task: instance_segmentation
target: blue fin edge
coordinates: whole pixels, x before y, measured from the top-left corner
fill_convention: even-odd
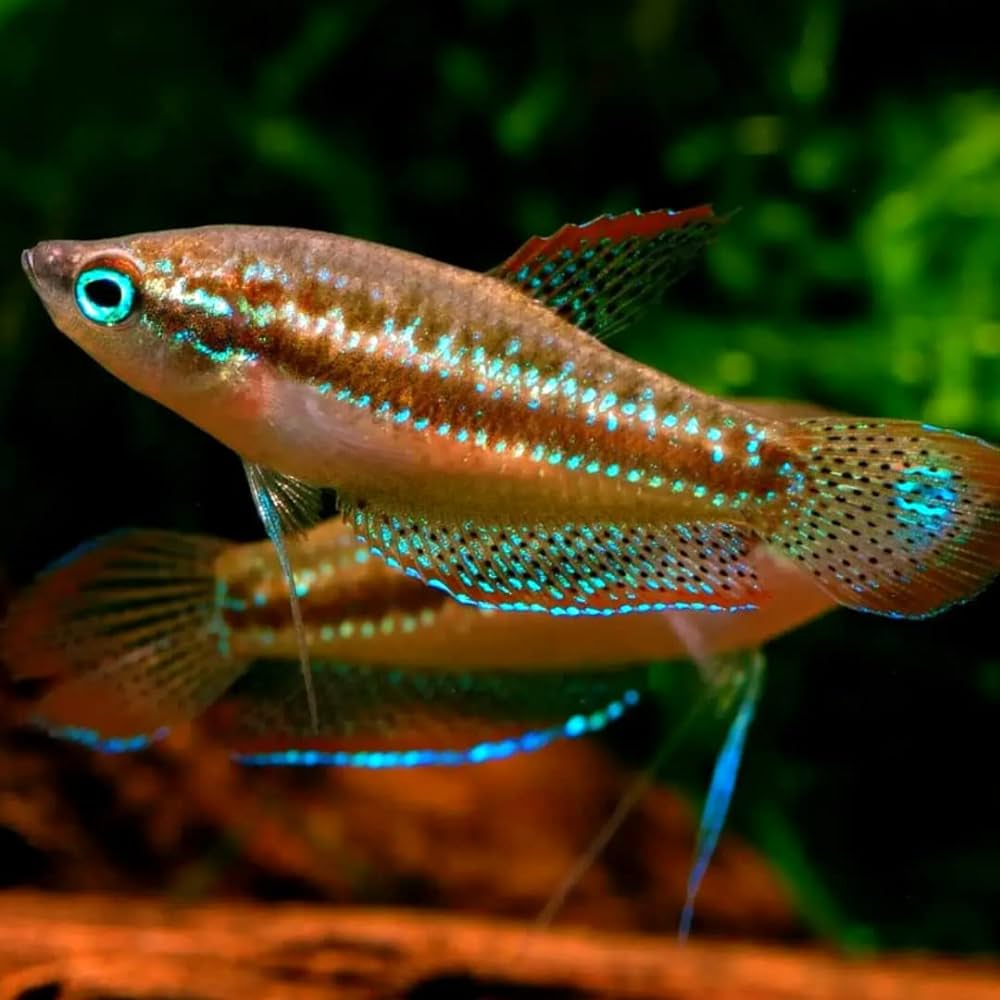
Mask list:
[[[461,766],[509,758],[520,753],[539,750],[558,740],[578,737],[597,732],[619,718],[641,698],[638,691],[630,689],[601,709],[587,714],[574,715],[561,725],[527,732],[516,737],[497,741],[485,741],[463,749],[431,749],[351,751],[329,751],[290,749],[254,754],[232,754],[233,759],[241,764],[257,766],[329,766],[373,769],[406,768],[424,766]]]

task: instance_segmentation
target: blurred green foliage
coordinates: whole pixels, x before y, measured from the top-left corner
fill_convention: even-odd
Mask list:
[[[471,267],[489,267],[530,235],[610,210],[712,202],[736,213],[699,272],[673,290],[668,306],[614,345],[712,392],[805,398],[848,411],[920,418],[1000,439],[1000,114],[995,39],[977,5],[955,2],[934,17],[906,4],[828,0],[734,4],[673,0],[567,4],[488,0],[421,5],[356,1],[222,4],[0,0],[0,260],[0,486],[5,523],[0,563],[17,583],[79,540],[128,522],[251,537],[258,533],[235,460],[220,467],[218,446],[106,376],[51,328],[18,269],[19,249],[49,236],[89,237],[218,221],[296,224],[370,237]],[[1000,943],[1000,849],[989,813],[1000,693],[1000,658],[991,639],[996,593],[928,624],[908,625],[839,614],[776,643],[770,682],[737,800],[735,823],[773,855],[816,930],[853,947],[912,946],[991,951]],[[699,789],[719,732],[709,725],[680,773]]]

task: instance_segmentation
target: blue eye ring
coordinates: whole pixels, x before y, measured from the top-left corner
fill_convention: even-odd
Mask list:
[[[132,275],[122,270],[106,266],[92,266],[82,271],[75,281],[74,294],[78,308],[87,319],[102,326],[112,326],[120,324],[130,316],[136,301],[136,284]]]

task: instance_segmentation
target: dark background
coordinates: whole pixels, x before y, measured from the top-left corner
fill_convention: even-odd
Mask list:
[[[492,266],[529,236],[608,211],[701,203],[741,209],[697,271],[672,291],[667,305],[614,346],[711,392],[807,399],[851,412],[919,418],[1000,440],[1000,102],[996,40],[976,4],[927,5],[927,16],[900,2],[711,3],[688,0],[572,4],[485,0],[438,4],[253,2],[239,4],[0,0],[0,573],[15,590],[53,558],[88,537],[126,524],[210,532],[246,540],[260,534],[237,460],[219,445],[104,373],[50,325],[19,269],[19,251],[43,238],[93,238],[137,231],[227,221],[299,225],[367,237],[477,269]],[[901,623],[838,612],[773,644],[766,694],[737,794],[731,823],[762,850],[789,884],[808,927],[843,946],[995,951],[1000,943],[1000,828],[994,819],[1000,687],[995,588],[972,605],[925,623]],[[720,728],[707,723],[664,774],[699,795]],[[639,759],[643,748],[627,728],[609,740],[624,756]]]

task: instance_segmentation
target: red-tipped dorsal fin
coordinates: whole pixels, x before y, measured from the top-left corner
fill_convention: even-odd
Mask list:
[[[602,216],[582,225],[568,224],[549,237],[533,237],[505,261],[487,273],[520,288],[523,292],[578,326],[600,337],[607,337],[629,324],[671,284],[686,272],[725,218],[716,215],[709,204],[681,211],[661,210]]]

